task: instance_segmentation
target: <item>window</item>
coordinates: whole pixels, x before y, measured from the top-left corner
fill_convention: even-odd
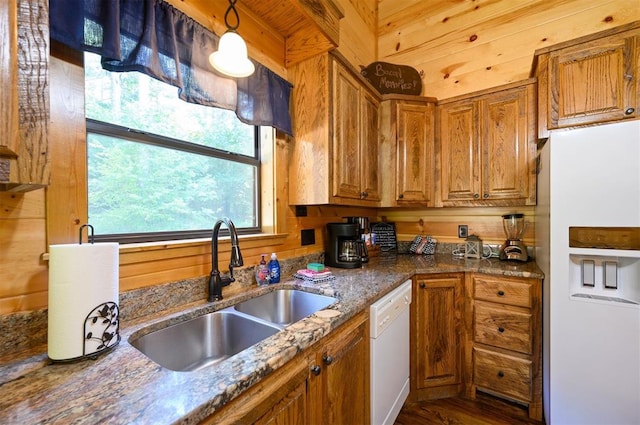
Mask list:
[[[244,124],[231,111],[187,103],[179,99],[175,88],[137,72],[113,73],[101,69],[99,56],[85,52],[85,86],[88,157],[88,204],[89,222],[94,226],[97,240],[114,240],[122,242],[133,242],[208,237],[217,218],[230,217],[240,232],[247,233],[260,231],[259,195],[260,163],[258,127]]]

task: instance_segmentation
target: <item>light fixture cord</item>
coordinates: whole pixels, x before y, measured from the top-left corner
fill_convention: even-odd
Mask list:
[[[238,0],[229,0],[229,6],[224,16],[225,23],[228,29],[234,31],[239,27],[239,16],[237,11],[235,8],[235,4]],[[234,26],[230,25],[228,19],[229,15],[232,10],[234,14],[236,21],[236,25]]]

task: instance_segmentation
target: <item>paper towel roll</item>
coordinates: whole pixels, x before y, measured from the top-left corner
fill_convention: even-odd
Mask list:
[[[48,357],[54,361],[68,361],[99,353],[116,345],[119,340],[118,304],[119,298],[119,244],[115,243],[75,244],[51,245],[49,261],[48,324]]]

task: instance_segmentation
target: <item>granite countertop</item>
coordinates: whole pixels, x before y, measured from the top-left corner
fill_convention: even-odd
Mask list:
[[[496,259],[470,260],[439,254],[434,256],[393,255],[374,258],[360,269],[348,270],[332,269],[337,279],[321,285],[290,279],[263,289],[254,285],[251,290],[215,303],[199,302],[183,306],[179,309],[147,316],[121,324],[122,341],[113,351],[98,358],[77,363],[48,365],[46,353],[0,366],[0,424],[46,424],[92,424],[101,422],[112,424],[194,424],[209,416],[244,390],[287,362],[416,273],[477,272],[510,276],[542,278],[542,273],[533,260],[526,263],[501,262]],[[251,297],[280,288],[297,288],[336,297],[339,301],[328,308],[294,324],[248,349],[214,366],[191,372],[175,372],[159,366],[130,345],[129,338],[166,326],[167,320],[177,321],[186,315],[195,316],[224,308]]]

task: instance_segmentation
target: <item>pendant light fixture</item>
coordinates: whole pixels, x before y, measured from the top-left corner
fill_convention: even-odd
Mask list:
[[[210,55],[209,60],[212,66],[219,72],[225,75],[238,78],[249,76],[254,72],[255,68],[253,64],[248,58],[246,45],[243,39],[236,31],[239,26],[239,16],[235,6],[236,0],[229,0],[229,6],[224,16],[227,31],[222,36],[219,41],[218,50]],[[229,16],[232,11],[235,16],[236,22],[235,26],[229,25]]]

